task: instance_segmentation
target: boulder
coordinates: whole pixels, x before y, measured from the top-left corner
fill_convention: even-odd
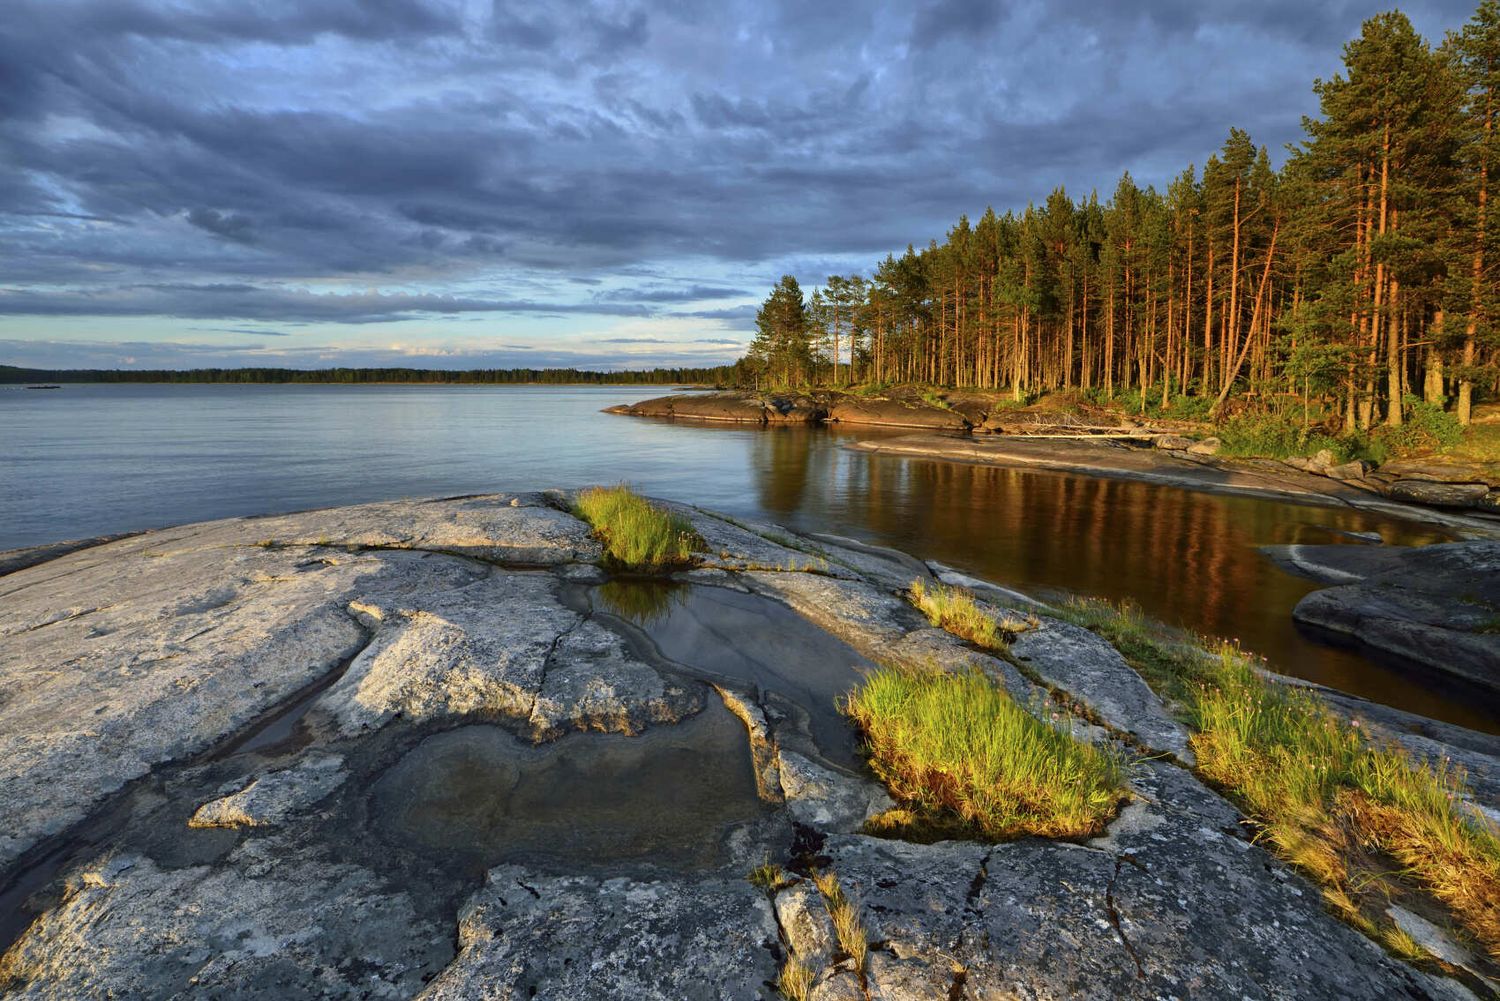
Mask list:
[[[1486,483],[1453,483],[1414,479],[1401,479],[1391,484],[1387,491],[1389,497],[1399,500],[1442,507],[1465,508],[1477,506],[1492,492]]]
[[[1154,437],[1152,443],[1155,448],[1164,450],[1179,451],[1185,451],[1191,448],[1194,444],[1193,440],[1180,435],[1170,434],[1162,434]]]
[[[1222,445],[1221,440],[1216,437],[1207,437],[1192,444],[1187,450],[1191,454],[1208,456],[1217,455]]]
[[[345,781],[347,774],[341,754],[311,754],[291,768],[273,771],[259,777],[239,789],[239,782],[229,782],[219,790],[227,795],[202,805],[188,821],[189,827],[256,827],[277,825],[292,815],[319,802]]]
[[[1338,633],[1390,654],[1484,687],[1500,690],[1500,632],[1493,631],[1500,620],[1500,541],[1468,541],[1419,547],[1338,545],[1273,547],[1267,553],[1294,572],[1338,585],[1307,594],[1293,609],[1296,620]]]
[[[1356,481],[1363,480],[1370,468],[1368,464],[1362,460],[1352,460],[1352,461],[1331,467],[1327,471],[1327,475],[1332,478],[1345,481]]]

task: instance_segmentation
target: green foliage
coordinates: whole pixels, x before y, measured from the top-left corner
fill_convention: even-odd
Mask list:
[[[1374,746],[1363,738],[1357,726],[1342,723],[1311,692],[1270,682],[1259,675],[1247,657],[1227,647],[1220,650],[1212,683],[1201,688],[1196,699],[1194,748],[1203,774],[1233,791],[1281,854],[1320,879],[1330,902],[1361,924],[1370,920],[1364,911],[1383,905],[1383,873],[1364,862],[1364,850],[1375,848],[1396,859],[1406,872],[1450,908],[1467,931],[1495,957],[1500,958],[1500,831],[1463,810],[1464,778],[1444,761],[1428,766],[1397,746]],[[1362,909],[1359,902],[1374,890],[1374,901]]]
[[[1290,415],[1266,414],[1243,414],[1229,419],[1218,426],[1216,432],[1221,440],[1220,454],[1226,456],[1283,458],[1310,455],[1326,448],[1342,461],[1353,454],[1350,444],[1327,433],[1317,426],[1306,426]]]
[[[653,571],[690,563],[694,550],[701,550],[705,545],[686,518],[656,507],[623,485],[611,487],[592,487],[579,493],[574,510],[578,517],[589,523],[605,546],[607,556],[612,563],[628,569]]]
[[[789,885],[791,881],[781,866],[771,861],[767,858],[763,863],[755,867],[747,876],[747,880],[753,885],[772,894]]]
[[[1388,450],[1396,456],[1445,449],[1459,444],[1464,439],[1464,429],[1455,415],[1446,412],[1440,404],[1427,403],[1414,396],[1407,396],[1409,413],[1402,425],[1395,427],[1381,427],[1376,433]]]
[[[1012,700],[1005,690],[977,670],[961,674],[903,667],[886,667],[874,673],[848,699],[844,708],[864,734],[872,768],[904,806],[903,822],[918,826],[948,826],[992,841],[1020,836],[1083,837],[1099,834],[1123,801],[1122,764],[1110,751],[1073,739],[1066,720],[1042,721]],[[904,826],[875,824],[877,831]]]
[[[999,651],[1007,650],[1007,636],[1034,627],[1035,623],[1009,618],[998,620],[980,608],[971,594],[962,589],[942,584],[929,584],[917,578],[911,585],[910,593],[913,604],[926,615],[931,624],[944,629],[983,648]]]

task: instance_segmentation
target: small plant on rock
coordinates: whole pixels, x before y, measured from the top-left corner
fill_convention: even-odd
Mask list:
[[[607,557],[616,564],[629,569],[653,571],[692,563],[692,552],[705,548],[705,544],[685,517],[655,506],[622,484],[614,487],[593,487],[580,492],[574,506],[574,513],[589,524],[604,544]]]
[[[810,967],[795,956],[790,956],[782,966],[777,982],[778,992],[788,1001],[807,1001],[810,994],[815,972]]]
[[[1029,623],[1007,616],[1004,622],[999,621],[979,607],[972,595],[962,589],[942,584],[928,584],[919,578],[912,582],[910,593],[913,603],[928,619],[930,623],[986,649],[1003,651],[1007,648],[1006,635],[1034,627],[1035,621]]]
[[[1014,701],[1005,690],[977,669],[960,674],[901,666],[880,669],[849,697],[843,709],[864,732],[871,768],[885,782],[916,829],[999,840],[1021,836],[1084,837],[1100,834],[1125,797],[1121,763],[1111,751],[1075,739],[1064,722],[1045,722]]]

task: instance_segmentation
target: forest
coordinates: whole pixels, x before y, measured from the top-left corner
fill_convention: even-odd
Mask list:
[[[1111,196],[1075,199],[1060,187],[1022,211],[960,218],[942,240],[884,257],[869,275],[831,276],[807,298],[793,277],[784,277],[759,309],[756,340],[735,369],[738,382],[759,385],[914,383],[1009,391],[1017,401],[1064,388],[1158,412],[1217,417],[1228,411],[1289,410],[1347,432],[1403,423],[1415,407],[1442,407],[1467,425],[1475,402],[1500,393],[1500,339],[1497,335],[1497,229],[1489,203],[1500,147],[1495,121],[1500,73],[1500,1],[1484,0],[1468,23],[1433,45],[1399,11],[1374,16],[1344,48],[1343,72],[1313,85],[1321,111],[1303,122],[1305,137],[1276,168],[1268,150],[1236,127],[1200,170],[1189,165],[1161,191],[1123,175]]]

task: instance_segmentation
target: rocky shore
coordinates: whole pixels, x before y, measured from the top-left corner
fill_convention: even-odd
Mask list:
[[[1149,428],[1132,419],[1106,425],[1071,420],[1062,434],[1035,435],[1038,420],[1055,418],[996,406],[993,397],[952,392],[943,398],[902,387],[883,397],[823,390],[808,394],[777,395],[738,391],[679,394],[608,408],[606,412],[632,416],[743,424],[906,428],[924,432],[851,444],[851,448],[866,452],[992,465],[1021,466],[1143,480],[1194,489],[1277,497],[1311,503],[1344,504],[1395,513],[1414,511],[1451,512],[1456,518],[1427,517],[1486,534],[1500,536],[1500,471],[1488,465],[1433,458],[1395,460],[1376,468],[1359,461],[1339,463],[1330,452],[1284,460],[1222,458],[1216,437],[1196,438]]]
[[[1474,686],[1500,694],[1500,542],[1488,541],[1416,547],[1382,546],[1305,545],[1266,547],[1265,552],[1287,570],[1332,586],[1307,595],[1294,607],[1294,619]]]
[[[1022,608],[1038,620],[1001,660],[930,626],[903,596],[915,576],[956,578],[945,568],[833,537],[813,539],[676,505],[706,545],[697,566],[659,580],[610,574],[591,532],[557,492],[398,502],[185,526],[76,549],[0,577],[0,989],[7,997],[642,998],[766,998],[789,955],[817,970],[811,998],[1469,998],[1484,994],[1489,968],[1417,914],[1408,924],[1447,965],[1411,966],[1328,912],[1315,886],[1259,845],[1237,809],[1196,775],[1187,730],[1108,642],[1014,593],[968,581],[993,608]],[[864,766],[832,701],[876,661],[984,671],[1040,716],[1070,715],[1077,734],[1126,756],[1130,800],[1103,836],[1084,842],[912,843],[864,834],[864,821],[892,803]],[[1463,756],[1480,810],[1500,810],[1500,739],[1440,727],[1422,739]],[[833,873],[857,909],[869,944],[862,970],[840,946],[812,873]],[[746,876],[769,862],[784,876],[756,886]]]

